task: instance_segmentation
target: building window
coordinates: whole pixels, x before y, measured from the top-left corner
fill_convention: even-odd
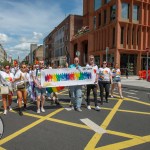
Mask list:
[[[132,46],[134,43],[134,26],[132,29]]]
[[[104,0],[104,4],[108,3],[112,0]]]
[[[121,44],[123,44],[124,36],[124,27],[121,27]]]
[[[93,21],[94,25],[94,29],[96,29],[96,17],[95,15]]]
[[[137,5],[133,5],[133,20],[137,20],[135,21],[139,20],[139,6]]]
[[[115,26],[113,29],[113,47],[115,44]]]
[[[129,19],[129,4],[127,3],[122,3],[122,18],[127,19]]]
[[[101,26],[101,13],[99,13],[98,25]]]
[[[94,0],[94,9],[95,11],[101,7],[102,5],[102,0]]]
[[[110,20],[115,20],[116,18],[116,5],[112,5],[114,6],[111,6],[110,16]]]
[[[104,24],[106,24],[107,15],[107,11],[105,9],[104,11]]]

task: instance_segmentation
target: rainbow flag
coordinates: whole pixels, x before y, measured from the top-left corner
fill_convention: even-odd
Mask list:
[[[64,89],[66,87],[61,87],[63,86],[59,87],[47,87],[46,90],[48,93],[57,92],[58,92]]]

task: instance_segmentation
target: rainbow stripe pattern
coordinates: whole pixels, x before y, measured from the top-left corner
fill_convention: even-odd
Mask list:
[[[45,76],[45,81],[48,82],[57,82],[62,81],[77,80],[82,80],[91,79],[92,77],[92,76],[91,72],[75,72],[73,73],[68,73],[54,74],[49,74]]]
[[[56,92],[60,92],[59,91],[64,89],[64,87],[62,86],[60,87],[47,87],[46,90],[48,93]]]

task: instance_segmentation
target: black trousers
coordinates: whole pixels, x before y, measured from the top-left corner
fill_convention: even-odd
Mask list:
[[[105,88],[105,94],[106,92],[105,97],[107,103],[108,101],[109,92],[110,86],[110,82],[105,82],[101,81],[103,82],[99,81],[100,94],[101,102],[102,103],[103,103],[104,91]]]
[[[87,85],[87,105],[90,105],[90,95],[91,89],[93,91],[94,101],[95,102],[95,106],[97,106],[97,85],[93,84],[89,84],[91,85]]]

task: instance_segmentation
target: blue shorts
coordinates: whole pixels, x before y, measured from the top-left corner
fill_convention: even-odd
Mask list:
[[[41,89],[37,87],[35,87],[36,96],[45,96],[46,94],[46,89],[45,88],[41,88]]]

